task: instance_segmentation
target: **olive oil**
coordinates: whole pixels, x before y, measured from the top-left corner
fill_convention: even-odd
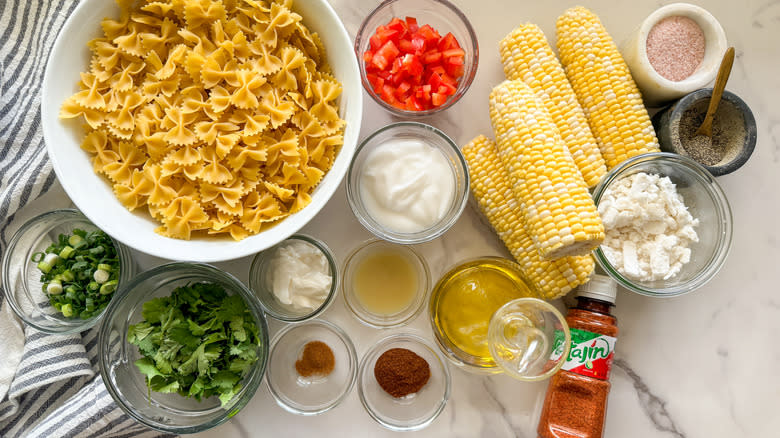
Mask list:
[[[356,266],[353,286],[359,303],[368,311],[374,314],[390,316],[401,312],[408,308],[413,302],[418,288],[418,278],[416,269],[406,255],[393,248],[384,248],[365,256]]]
[[[488,368],[496,367],[488,348],[488,329],[491,317],[496,310],[507,302],[517,298],[538,296],[527,285],[518,268],[513,262],[499,258],[481,258],[461,265],[453,269],[443,276],[434,289],[430,309],[436,337],[462,361],[475,365]]]

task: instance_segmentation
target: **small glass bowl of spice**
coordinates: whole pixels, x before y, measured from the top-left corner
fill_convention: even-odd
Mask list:
[[[695,135],[704,118],[712,95],[712,88],[707,88],[690,93],[671,106],[653,116],[653,123],[658,135],[659,143],[662,150],[690,157],[703,166],[715,176],[721,176],[735,171],[747,162],[754,151],[757,137],[756,122],[751,110],[743,100],[731,92],[724,91],[714,116],[711,136]]]
[[[415,244],[430,241],[444,234],[458,219],[468,199],[469,178],[467,165],[459,147],[443,132],[429,125],[415,122],[398,122],[386,126],[369,135],[359,146],[350,165],[346,182],[347,196],[350,207],[361,224],[380,239],[402,244]]]
[[[731,209],[723,191],[709,172],[690,158],[666,152],[659,152],[640,155],[630,159],[610,171],[594,189],[593,197],[603,221],[606,233],[605,241],[594,252],[596,260],[603,270],[621,286],[643,295],[658,297],[667,297],[685,294],[701,287],[714,277],[724,264],[731,246],[733,225]]]
[[[349,394],[357,378],[358,368],[356,350],[348,335],[339,327],[328,321],[317,319],[300,324],[287,326],[276,335],[272,343],[266,381],[270,391],[279,406],[292,413],[303,415],[316,415],[327,411],[337,406]]]
[[[434,346],[419,336],[409,333],[402,333],[389,336],[381,340],[366,353],[361,363],[358,379],[358,389],[361,402],[371,417],[384,427],[394,431],[410,431],[419,430],[431,424],[443,410],[450,395],[451,377],[445,361],[435,350]]]
[[[338,268],[331,250],[324,242],[306,235],[297,234],[256,255],[250,269],[250,287],[254,290],[266,312],[274,318],[286,322],[299,322],[313,318],[322,313],[333,302],[338,286]]]
[[[110,300],[119,293],[135,274],[136,267],[129,249],[106,234],[75,209],[61,209],[44,213],[33,218],[21,226],[11,239],[2,259],[2,286],[11,308],[25,323],[43,332],[62,334],[81,332],[94,326],[102,316]]]
[[[727,48],[726,35],[717,19],[704,9],[695,5],[683,3],[675,3],[658,8],[644,20],[623,48],[622,52],[634,79],[641,91],[646,105],[658,106],[705,86],[714,80],[723,54]]]

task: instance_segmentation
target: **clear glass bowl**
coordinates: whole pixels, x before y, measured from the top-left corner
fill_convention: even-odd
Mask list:
[[[679,273],[670,279],[642,282],[629,279],[612,266],[599,247],[594,252],[595,258],[602,269],[620,285],[639,294],[656,297],[667,297],[681,295],[697,289],[713,278],[723,265],[731,247],[733,226],[731,209],[724,193],[711,174],[702,166],[689,158],[671,153],[658,152],[639,155],[628,160],[610,171],[594,189],[593,198],[597,207],[605,192],[613,182],[623,177],[639,172],[669,176],[692,216],[700,221],[695,229],[700,240],[690,244],[691,254],[690,262],[684,265]]]
[[[311,319],[323,313],[334,300],[337,293],[339,277],[338,268],[333,254],[329,247],[322,241],[306,235],[296,234],[274,246],[257,254],[253,260],[250,271],[250,287],[256,294],[264,311],[272,317],[281,321],[293,323]],[[321,305],[310,311],[303,309],[298,309],[285,305],[278,300],[274,294],[269,273],[270,261],[278,249],[297,240],[313,245],[323,253],[327,260],[332,280],[330,290],[326,298]]]
[[[365,90],[378,104],[393,114],[403,117],[415,117],[431,115],[448,108],[456,103],[465,93],[473,81],[477,71],[479,56],[479,48],[476,35],[468,19],[454,4],[444,0],[384,0],[365,19],[358,31],[355,41],[355,51],[360,69],[361,79]],[[425,111],[411,111],[397,108],[387,103],[378,95],[374,91],[367,79],[363,55],[370,46],[370,38],[375,33],[378,26],[387,24],[394,16],[402,19],[407,16],[415,17],[420,25],[429,24],[443,36],[450,32],[455,36],[465,54],[463,75],[459,78],[456,92],[444,104]]]
[[[428,304],[428,311],[429,321],[437,344],[440,350],[451,363],[465,371],[477,374],[495,374],[503,372],[494,359],[486,352],[483,356],[471,353],[458,346],[448,333],[460,333],[465,332],[472,333],[477,330],[473,326],[474,322],[470,320],[460,325],[455,325],[447,322],[448,316],[445,302],[447,295],[456,293],[456,286],[485,271],[493,275],[500,276],[507,284],[511,284],[515,292],[511,296],[507,296],[506,301],[495,303],[493,309],[496,310],[514,298],[529,297],[539,297],[536,289],[530,286],[520,268],[514,261],[498,257],[480,257],[462,262],[447,270],[434,286]],[[487,350],[488,330],[489,323],[494,312],[489,309],[484,317],[484,324],[480,327],[483,331],[485,347]],[[465,310],[473,314],[475,309],[471,308]],[[448,326],[452,327],[449,331]]]
[[[255,295],[235,277],[210,265],[194,263],[180,263],[176,262],[159,266],[138,275],[127,286],[126,292],[112,301],[108,307],[99,333],[99,367],[101,376],[110,394],[122,410],[132,418],[154,429],[175,434],[184,434],[200,432],[223,423],[236,414],[248,403],[262,381],[268,358],[268,329],[262,309]],[[258,359],[241,381],[243,387],[223,408],[216,396],[198,401],[175,393],[167,394],[150,391],[147,387],[145,377],[133,363],[141,357],[137,347],[127,342],[128,327],[141,321],[142,304],[153,298],[167,296],[177,287],[200,282],[207,282],[221,285],[229,295],[240,294],[253,316],[259,331],[260,343],[256,351]]]
[[[303,415],[316,415],[334,408],[345,399],[353,387],[357,377],[358,367],[356,349],[348,336],[341,328],[330,322],[318,319],[299,324],[286,326],[273,338],[266,380],[269,390],[279,406],[292,413]],[[334,353],[335,365],[333,371],[327,376],[300,377],[295,367],[296,361],[300,358],[305,345],[313,341],[321,341],[328,345]]]
[[[413,431],[422,429],[432,423],[445,407],[451,391],[451,377],[445,360],[435,351],[435,347],[419,336],[407,333],[400,333],[383,338],[366,353],[361,363],[358,379],[359,398],[369,415],[381,425],[393,431]],[[400,398],[395,398],[383,390],[377,382],[374,373],[374,368],[377,360],[383,353],[392,348],[404,348],[412,351],[424,359],[428,363],[430,370],[430,377],[427,383],[416,393]]]
[[[347,307],[359,321],[371,327],[378,328],[388,328],[401,326],[407,324],[419,314],[430,286],[430,274],[427,264],[422,256],[410,246],[399,245],[379,240],[371,240],[361,245],[353,251],[347,259],[343,269],[342,282],[343,294]],[[409,304],[401,310],[392,314],[380,314],[372,311],[362,304],[353,285],[356,269],[361,261],[370,255],[379,253],[384,250],[398,251],[414,268],[417,279],[417,288]]]
[[[426,124],[415,122],[398,122],[386,126],[369,135],[359,146],[349,167],[346,184],[348,202],[355,216],[364,227],[378,237],[393,242],[403,244],[415,244],[430,241],[442,235],[458,220],[468,200],[469,180],[468,168],[460,149],[446,134],[436,128]],[[387,141],[396,139],[415,139],[436,148],[443,153],[450,165],[455,181],[455,195],[451,204],[445,215],[436,223],[427,229],[413,233],[406,233],[388,229],[369,214],[363,199],[360,184],[366,159],[373,150]]]
[[[508,302],[496,311],[491,319],[488,331],[488,342],[490,353],[505,374],[520,381],[530,382],[548,379],[562,367],[568,357],[571,344],[570,330],[564,316],[551,304],[538,298],[520,298]]]
[[[61,209],[47,212],[30,219],[12,237],[2,260],[2,286],[9,304],[18,317],[27,324],[43,332],[57,334],[67,334],[80,332],[93,327],[104,314],[106,309],[89,319],[67,318],[51,305],[47,294],[42,291],[41,272],[31,258],[34,253],[43,252],[48,246],[57,241],[60,234],[71,234],[74,227],[88,231],[98,230],[96,226],[76,209]],[[136,267],[129,249],[117,241],[112,239],[120,261],[120,274],[117,288],[114,292],[114,298],[124,293],[126,286],[135,273]]]

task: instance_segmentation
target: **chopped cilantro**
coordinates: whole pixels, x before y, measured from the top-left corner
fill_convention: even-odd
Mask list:
[[[217,395],[224,407],[242,387],[240,382],[257,360],[257,347],[259,343],[259,331],[253,317],[242,298],[237,295],[229,296],[220,285],[209,283],[196,283],[174,289],[169,297],[153,298],[142,305],[143,321],[128,327],[127,341],[138,347],[143,357],[135,362],[136,367],[144,374],[150,390],[163,393],[176,393],[199,400]]]

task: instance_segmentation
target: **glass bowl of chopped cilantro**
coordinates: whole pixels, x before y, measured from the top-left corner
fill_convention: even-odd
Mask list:
[[[178,434],[200,432],[225,422],[247,404],[263,379],[268,357],[268,327],[258,300],[246,286],[232,275],[206,264],[176,262],[159,266],[138,275],[128,284],[126,292],[111,302],[101,326],[98,343],[100,372],[109,392],[120,407],[133,418],[157,430]]]
[[[11,308],[25,323],[43,332],[63,334],[80,332],[95,325],[114,296],[120,294],[135,272],[135,266],[128,248],[113,239],[93,224],[79,211],[72,209],[60,209],[41,214],[24,223],[12,237],[2,259],[2,286]]]

